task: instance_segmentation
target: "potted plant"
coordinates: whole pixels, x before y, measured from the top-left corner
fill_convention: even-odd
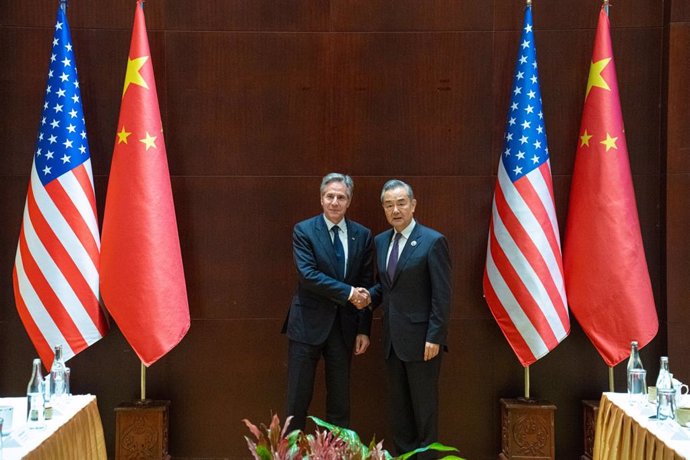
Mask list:
[[[261,429],[246,419],[242,420],[256,439],[253,440],[245,436],[249,449],[255,460],[404,460],[418,453],[426,451],[457,452],[456,448],[437,443],[394,457],[389,452],[383,448],[383,441],[377,442],[373,440],[367,445],[363,444],[356,432],[330,424],[316,417],[309,417],[317,426],[315,434],[307,434],[299,430],[287,433],[287,428],[291,419],[289,416],[282,427],[278,416],[274,414],[269,426],[261,425]],[[447,455],[440,460],[464,460],[454,455]]]

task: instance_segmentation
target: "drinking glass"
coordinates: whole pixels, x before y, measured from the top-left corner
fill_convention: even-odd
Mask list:
[[[632,405],[643,405],[645,401],[647,392],[646,379],[646,371],[643,369],[631,369],[628,373],[628,390],[629,400]]]
[[[671,388],[657,388],[657,420],[675,419],[676,404],[675,399],[675,390]]]

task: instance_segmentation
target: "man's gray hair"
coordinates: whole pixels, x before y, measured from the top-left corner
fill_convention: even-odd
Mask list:
[[[320,188],[321,196],[329,183],[333,182],[341,182],[346,186],[348,198],[351,199],[353,194],[354,188],[354,184],[351,176],[345,174],[337,173],[330,173],[323,177]]]
[[[410,201],[414,200],[414,194],[411,186],[403,181],[396,179],[391,179],[385,183],[382,189],[381,196],[381,201],[383,204],[384,195],[387,191],[401,187],[406,189],[407,194]]]

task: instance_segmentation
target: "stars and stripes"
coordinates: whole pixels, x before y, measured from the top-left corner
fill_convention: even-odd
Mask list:
[[[53,347],[59,344],[63,346],[63,357],[67,360],[101,338],[107,330],[107,322],[99,304],[99,235],[90,158],[75,58],[65,11],[61,6],[57,14],[44,102],[39,129],[13,274],[15,301],[21,319],[44,364],[49,368],[53,358]]]
[[[523,366],[527,366],[544,356],[569,334],[570,326],[564,284],[559,232],[555,211],[550,164],[539,83],[531,8],[527,6],[513,81],[504,146],[499,164],[489,233],[484,281],[484,293],[491,311]]]

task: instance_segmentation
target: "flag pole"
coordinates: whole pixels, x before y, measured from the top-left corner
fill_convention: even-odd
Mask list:
[[[608,367],[609,371],[609,390],[610,392],[614,392],[615,391],[614,384],[614,376],[613,367],[611,366]]]
[[[64,11],[66,12],[67,2],[69,0],[60,0],[59,3],[60,8]]]
[[[603,7],[608,17],[609,13],[609,0],[603,0]]]
[[[530,396],[530,376],[529,369],[529,365],[524,368],[524,378],[525,388],[524,395],[526,400],[529,400]]]
[[[141,362],[141,384],[140,388],[141,392],[141,402],[145,401],[146,397],[146,367],[143,362],[142,360]]]

